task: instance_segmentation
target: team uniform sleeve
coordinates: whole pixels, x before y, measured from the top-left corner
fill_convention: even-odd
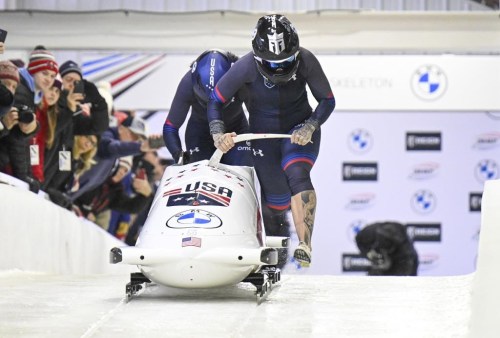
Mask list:
[[[217,83],[209,99],[207,107],[207,116],[209,123],[211,135],[225,132],[225,126],[223,120],[223,110],[224,104],[231,100],[242,87],[245,84],[248,72],[248,54],[237,61]]]
[[[191,73],[189,70],[180,81],[169,112],[166,118],[163,128],[163,138],[166,146],[175,161],[177,161],[179,156],[182,152],[182,146],[179,134],[179,128],[182,126],[186,119],[190,108],[192,104],[192,86]]]
[[[336,102],[331,88],[327,78],[318,60],[312,53],[307,50],[302,50],[302,55],[305,67],[307,82],[312,94],[318,102],[318,104],[310,119],[320,125],[322,125],[329,117],[335,108]]]

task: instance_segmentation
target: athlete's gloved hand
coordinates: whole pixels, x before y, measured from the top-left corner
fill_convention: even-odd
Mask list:
[[[302,127],[293,131],[291,138],[291,143],[293,143],[301,145],[305,145],[310,142],[314,131],[315,131],[317,127],[314,123],[307,120]]]
[[[215,147],[222,151],[224,153],[225,153],[235,146],[235,144],[233,139],[236,135],[237,134],[233,132],[231,133],[217,133],[212,135],[214,142]]]

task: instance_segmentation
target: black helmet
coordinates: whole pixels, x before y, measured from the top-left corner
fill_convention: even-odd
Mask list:
[[[299,63],[299,38],[295,28],[285,16],[278,14],[274,14],[261,17],[258,21],[253,34],[252,40],[252,44],[254,56],[259,72],[266,78],[274,84],[280,84],[288,82],[296,73]]]
[[[210,95],[220,78],[229,70],[231,66],[238,58],[234,54],[217,49],[211,49],[202,53],[191,65],[192,81],[194,94],[199,102],[204,106],[206,106]]]

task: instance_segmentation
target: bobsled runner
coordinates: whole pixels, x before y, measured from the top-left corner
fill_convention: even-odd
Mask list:
[[[145,223],[135,246],[112,248],[110,254],[110,263],[137,265],[140,271],[131,275],[131,280],[126,287],[127,300],[138,294],[150,283],[179,288],[208,288],[225,286],[245,282],[252,283],[256,288],[257,299],[263,298],[280,279],[280,270],[276,266],[278,259],[277,248],[287,247],[289,239],[285,237],[274,237],[266,236],[262,221],[260,205],[255,186],[255,173],[252,167],[224,165],[219,162],[223,154],[217,149],[210,159],[183,165],[172,165],[165,170]],[[291,135],[273,134],[242,134],[234,138],[235,143],[260,138],[289,138]]]

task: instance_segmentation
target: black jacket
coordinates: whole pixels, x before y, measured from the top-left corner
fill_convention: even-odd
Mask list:
[[[371,258],[370,250],[378,255],[379,259],[372,259],[372,266],[368,273],[370,275],[416,275],[418,266],[418,256],[413,244],[406,231],[406,227],[399,223],[395,222],[382,222],[366,225],[356,236],[356,243],[361,253],[364,257]],[[378,268],[388,262],[388,268]]]

